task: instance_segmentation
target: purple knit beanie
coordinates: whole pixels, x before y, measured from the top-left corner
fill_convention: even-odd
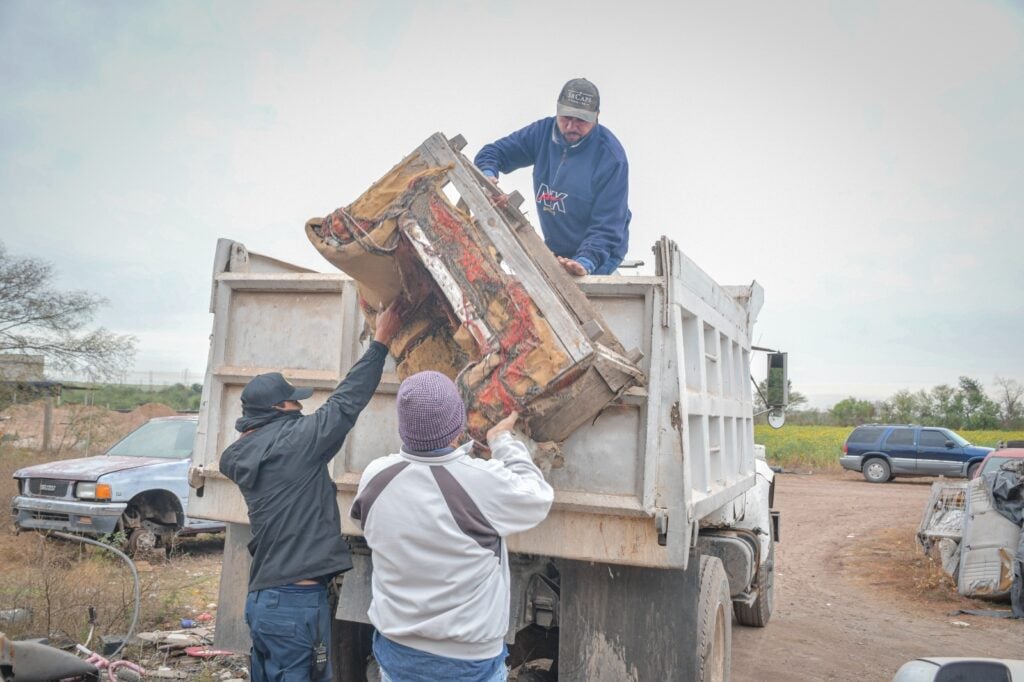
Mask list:
[[[406,449],[416,452],[427,452],[448,447],[464,430],[466,415],[465,406],[456,386],[447,376],[435,371],[423,371],[410,376],[402,382],[397,394],[397,410],[400,436]]]

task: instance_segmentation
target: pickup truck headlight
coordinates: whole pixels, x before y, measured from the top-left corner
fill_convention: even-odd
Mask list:
[[[82,482],[77,484],[76,489],[76,498],[101,501],[106,501],[112,499],[112,490],[110,485],[105,483]]]

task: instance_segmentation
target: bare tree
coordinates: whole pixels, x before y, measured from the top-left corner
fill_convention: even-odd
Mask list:
[[[1024,388],[1014,379],[1001,378],[997,376],[994,381],[997,387],[995,399],[999,407],[1003,427],[1012,429],[1019,428],[1024,422]]]
[[[115,334],[103,328],[86,329],[99,307],[106,303],[104,298],[82,291],[60,291],[53,287],[54,267],[42,259],[11,256],[0,242],[0,352],[44,355],[54,369],[83,373],[95,380],[112,378],[129,366],[134,356],[136,339],[132,336]]]

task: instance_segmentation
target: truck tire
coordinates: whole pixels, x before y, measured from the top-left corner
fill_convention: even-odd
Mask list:
[[[767,560],[759,568],[757,574],[758,595],[753,604],[749,605],[734,602],[734,611],[737,621],[742,625],[752,627],[765,627],[769,621],[773,612],[774,594],[774,565],[775,559],[774,538],[771,538]]]
[[[732,618],[730,589],[726,572],[719,558],[705,555],[700,557],[700,592],[698,602],[698,636],[697,640],[699,665],[697,678],[698,682],[728,682],[731,666],[731,624]]]
[[[975,462],[968,467],[967,474],[967,478],[970,480],[975,478],[979,469],[981,465],[981,462]]]
[[[888,463],[883,459],[879,457],[874,457],[863,464],[862,473],[865,479],[872,483],[884,483],[891,480],[891,469]]]

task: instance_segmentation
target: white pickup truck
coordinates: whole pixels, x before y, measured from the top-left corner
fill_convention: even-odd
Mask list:
[[[27,467],[14,472],[19,494],[11,500],[15,526],[19,530],[53,530],[98,536],[120,532],[125,535],[127,547],[132,553],[147,551],[157,546],[170,547],[172,538],[179,533],[215,532],[223,529],[223,524],[190,517],[185,514],[190,490],[187,479],[198,418],[194,416],[153,418],[130,433],[101,455],[58,461]]]

